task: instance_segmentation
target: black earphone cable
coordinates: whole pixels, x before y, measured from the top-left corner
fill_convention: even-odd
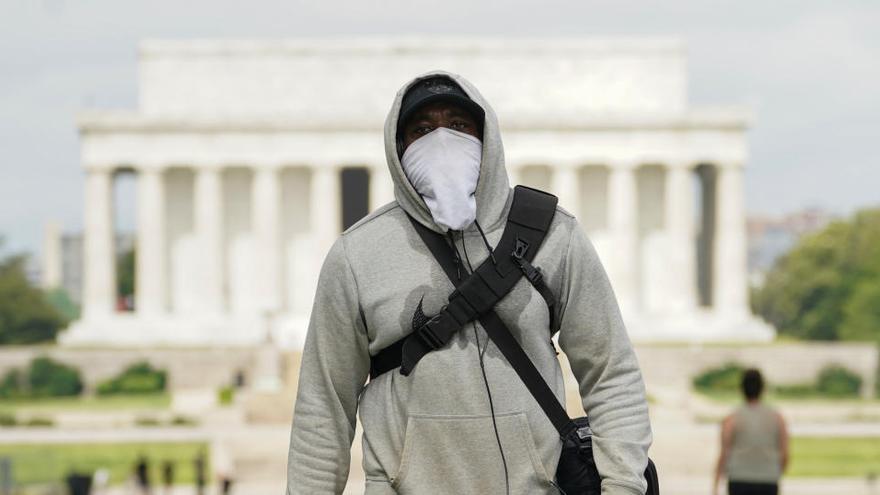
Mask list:
[[[486,237],[479,223],[475,220],[474,222],[493,263],[497,265],[493,250]],[[486,346],[480,352],[480,363],[483,370],[484,381],[486,385],[493,417],[493,426],[494,424],[494,409],[485,372],[483,365],[483,355],[489,343],[487,338]],[[498,439],[499,448],[502,454],[502,459],[505,469],[505,479],[507,486],[507,494],[509,495],[509,481],[507,471],[506,461],[500,441],[497,436],[497,426],[496,429],[496,439]],[[466,249],[466,245],[462,235],[462,242],[464,250],[465,259],[471,272],[473,271]],[[567,495],[563,489],[552,479],[548,482],[556,488],[561,495]],[[479,349],[480,347],[480,342],[475,323],[472,322],[476,341]]]
[[[477,329],[476,324],[473,320],[471,323],[477,345],[480,367],[487,393],[495,436],[501,457],[505,476],[505,482],[506,494],[510,495],[509,476],[508,468],[495,417],[494,405],[491,392],[488,381],[483,358],[485,352],[488,347],[489,342],[488,338],[485,346],[482,346]],[[469,272],[473,274],[473,269],[467,251],[463,233],[462,234],[462,245]],[[483,235],[483,239],[488,249],[488,242]],[[489,249],[490,256],[494,259],[491,249]],[[479,233],[482,235],[482,228]],[[458,255],[456,248],[456,257]],[[455,246],[453,241],[453,247]]]
[[[474,220],[474,222],[486,248],[494,265],[498,266],[496,260],[494,256],[494,251],[491,247],[482,229],[477,220]]]

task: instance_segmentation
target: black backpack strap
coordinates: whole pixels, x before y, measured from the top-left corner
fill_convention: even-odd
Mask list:
[[[559,325],[558,316],[556,312],[556,299],[552,292],[543,279],[543,273],[540,267],[535,267],[526,259],[522,257],[518,257],[516,251],[514,251],[514,260],[521,269],[524,275],[544,299],[547,306],[550,319],[551,338],[559,329]]]
[[[543,285],[546,290],[538,292],[550,294],[543,282],[540,270],[530,265],[548,230],[556,209],[557,197],[541,191],[523,186],[517,186],[502,237],[491,255],[464,280],[459,280],[459,267],[445,238],[409,217],[415,229],[435,258],[448,257],[451,262],[444,269],[456,288],[450,296],[448,304],[437,314],[419,326],[410,334],[384,349],[371,358],[371,379],[400,365],[402,375],[408,375],[423,356],[432,351],[444,347],[459,329],[492,309],[516,284],[525,273],[531,282]],[[494,253],[503,253],[502,257],[496,257]],[[508,255],[517,252],[517,258]],[[551,307],[551,314],[555,313],[555,309]]]
[[[480,318],[480,322],[489,336],[514,369],[527,388],[558,432],[561,438],[565,438],[570,432],[577,429],[577,425],[569,418],[568,414],[542,376],[506,325],[494,311],[490,312]]]
[[[562,437],[577,428],[544,379],[503,321],[493,310],[489,309],[478,318],[490,337],[527,387],[551,422]],[[416,228],[420,236],[454,285],[457,281],[457,265],[452,251],[442,235],[418,224]],[[508,232],[508,224],[496,250],[498,264],[511,263],[518,267],[517,259],[526,260],[529,264],[537,250],[537,246],[513,243],[505,246],[512,249],[503,250],[504,240]],[[480,269],[486,266],[485,262],[464,282],[459,284],[459,288],[478,273]],[[508,220],[522,218],[514,214],[512,205]],[[522,272],[515,272],[518,279]]]

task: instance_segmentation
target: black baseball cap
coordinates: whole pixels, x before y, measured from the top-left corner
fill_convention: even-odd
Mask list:
[[[460,86],[447,76],[432,76],[417,82],[409,88],[402,99],[398,122],[398,137],[402,127],[418,108],[426,104],[439,101],[448,101],[458,104],[473,115],[479,127],[482,128],[485,116],[485,112],[482,107],[475,102],[462,90]]]

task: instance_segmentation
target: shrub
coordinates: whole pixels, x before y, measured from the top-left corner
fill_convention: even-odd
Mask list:
[[[823,368],[818,377],[816,387],[821,394],[830,397],[858,397],[861,387],[862,381],[861,377],[845,368],[840,366],[831,365]]]
[[[54,422],[51,418],[43,417],[35,417],[30,418],[22,424],[31,427],[37,427],[54,426]]]
[[[2,380],[0,380],[0,398],[6,398],[4,399],[14,398],[22,395],[23,393],[22,387],[23,379],[21,371],[17,369],[10,369],[4,376]]]
[[[197,421],[191,417],[180,415],[175,415],[168,424],[178,426],[193,426],[197,425]]]
[[[878,365],[875,370],[874,383],[874,397],[880,399],[880,365]],[[880,345],[878,345],[877,348],[878,353],[880,353]]]
[[[15,426],[17,425],[17,420],[14,414],[0,413],[0,427],[4,427]]]
[[[736,363],[728,363],[720,367],[707,370],[696,376],[693,380],[693,385],[698,391],[705,392],[731,392],[735,393],[739,391],[741,387],[742,374],[746,368]]]
[[[229,405],[233,403],[234,397],[234,388],[231,386],[224,386],[219,388],[218,393],[218,401],[220,405]]]
[[[135,424],[139,426],[160,426],[160,421],[154,417],[144,416],[142,417],[137,417],[135,420]]]
[[[54,361],[47,357],[41,356],[32,360],[28,373],[29,396],[36,397],[75,396],[80,394],[83,389],[83,384],[78,371],[74,368]]]
[[[780,398],[793,399],[808,398],[815,397],[819,394],[815,384],[804,383],[802,384],[782,385],[774,386],[773,389],[774,393]]]
[[[166,371],[155,369],[146,361],[141,361],[130,366],[117,376],[101,383],[97,387],[97,395],[128,394],[145,394],[156,393],[165,391],[166,385]]]

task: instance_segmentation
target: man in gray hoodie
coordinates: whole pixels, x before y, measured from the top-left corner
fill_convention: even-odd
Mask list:
[[[558,433],[519,377],[477,321],[459,331],[445,347],[426,354],[407,377],[394,369],[369,380],[371,357],[413,331],[414,315],[439,313],[454,287],[411,224],[408,215],[427,228],[448,236],[475,268],[490,255],[486,244],[498,245],[514,195],[508,181],[498,123],[492,108],[468,81],[455,74],[435,70],[411,80],[398,91],[385,123],[385,148],[396,200],[371,213],[337,238],[322,266],[304,348],[288,454],[287,495],[341,494],[347,481],[358,410],[363,428],[363,462],[367,495],[478,494],[559,494],[553,482],[562,444]],[[559,206],[534,261],[558,301],[559,345],[568,358],[592,426],[594,458],[602,478],[602,494],[644,494],[647,485],[643,475],[652,438],[643,380],[611,287],[596,252],[573,216]],[[521,279],[494,308],[563,404],[565,397],[562,371],[550,335],[551,316],[545,300],[527,279]],[[401,129],[401,108],[409,91],[432,85],[438,78],[443,81],[432,92],[462,92],[471,103],[456,106],[471,115],[477,128],[468,133],[466,119],[451,118],[449,106],[434,108],[435,129]],[[449,202],[461,189],[459,175],[473,172],[476,184],[462,202]],[[444,177],[425,177],[433,160],[449,166]]]

